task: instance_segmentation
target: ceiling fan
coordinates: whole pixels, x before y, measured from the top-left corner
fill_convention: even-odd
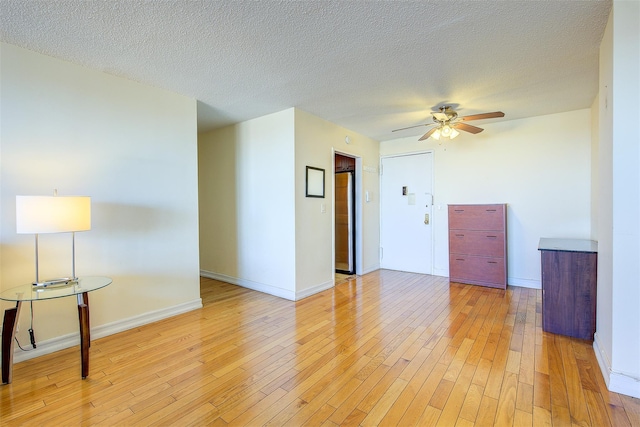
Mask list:
[[[494,118],[505,117],[504,113],[499,111],[495,112],[483,113],[459,117],[457,113],[449,106],[441,106],[438,112],[432,112],[434,124],[427,123],[393,130],[392,132],[409,129],[422,126],[435,126],[418,139],[421,141],[432,137],[438,141],[441,137],[452,139],[459,135],[459,130],[475,134],[483,131],[484,129],[463,122],[469,121]]]

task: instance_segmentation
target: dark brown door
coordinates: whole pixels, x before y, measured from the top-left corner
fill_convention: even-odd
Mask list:
[[[337,271],[353,273],[352,258],[353,241],[352,236],[352,217],[351,213],[352,209],[351,202],[352,176],[352,172],[342,172],[336,173],[335,186],[335,193],[336,197],[335,206],[335,265]]]
[[[339,154],[335,154],[334,164],[335,166],[335,264],[336,272],[347,274],[354,274],[356,269],[355,262],[355,174],[356,158],[346,156]]]

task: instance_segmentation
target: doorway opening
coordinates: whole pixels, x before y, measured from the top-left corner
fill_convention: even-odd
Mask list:
[[[334,158],[335,188],[335,223],[334,227],[335,233],[335,272],[340,274],[349,275],[355,274],[356,270],[356,162],[355,158],[336,153]]]

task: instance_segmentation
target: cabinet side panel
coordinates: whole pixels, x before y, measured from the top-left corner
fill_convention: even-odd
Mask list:
[[[573,293],[571,287],[566,284],[570,281],[570,270],[567,266],[567,262],[563,260],[562,252],[552,251],[542,251],[541,255],[542,269],[543,305],[543,330],[547,332],[565,335],[570,335],[573,326],[574,308]]]
[[[573,253],[571,265],[572,273],[574,280],[575,316],[573,320],[573,332],[575,337],[583,339],[593,340],[593,336],[595,332],[596,287],[597,269],[597,254],[593,253]]]
[[[541,251],[542,271],[543,305],[543,330],[553,333],[560,334],[582,339],[592,340],[595,332],[595,313],[597,265],[597,254],[589,253],[554,251]]]

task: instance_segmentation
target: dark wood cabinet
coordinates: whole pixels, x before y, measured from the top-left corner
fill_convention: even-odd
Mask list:
[[[492,204],[490,205],[449,205],[448,215],[449,225],[449,258],[450,280],[456,282],[486,286],[505,289],[507,284],[507,247],[506,204]]]
[[[548,239],[542,238],[540,242],[542,283],[542,322],[544,331],[592,341],[596,328],[597,259],[597,242],[589,240],[569,239]]]

